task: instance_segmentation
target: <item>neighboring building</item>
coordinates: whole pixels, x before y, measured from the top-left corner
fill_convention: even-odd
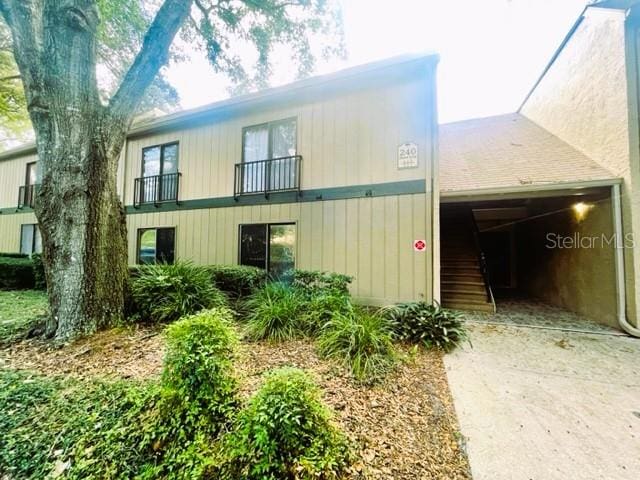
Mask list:
[[[433,300],[437,294],[433,244],[437,241],[437,219],[433,217],[438,198],[434,191],[437,124],[435,90],[436,55],[400,57],[302,81],[135,125],[129,133],[118,178],[118,188],[127,213],[130,263],[187,258],[201,264],[245,264],[266,268],[275,274],[292,267],[343,272],[355,277],[351,293],[363,303],[382,304],[403,300]],[[0,155],[0,251],[37,251],[40,244],[32,210],[36,153],[32,146]],[[416,252],[413,240],[423,240],[430,248]]]

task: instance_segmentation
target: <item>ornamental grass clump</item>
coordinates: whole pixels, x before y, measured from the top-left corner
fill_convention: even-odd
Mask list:
[[[246,318],[246,332],[248,337],[253,340],[265,339],[275,341],[283,341],[299,337],[305,332],[301,320],[302,315],[305,310],[305,299],[298,290],[287,284],[279,282],[272,282],[267,284],[248,298],[244,305],[244,309],[248,312]]]
[[[448,352],[452,350],[464,342],[469,340],[468,332],[465,326],[462,315],[457,312],[443,308],[437,304],[429,304],[425,302],[409,302],[395,305],[382,309],[380,313],[391,322],[396,335],[400,340],[417,344],[421,344],[429,348],[436,347]]]
[[[263,385],[240,414],[234,430],[222,443],[222,461],[211,477],[223,480],[272,480],[285,479],[308,480],[317,479],[324,480],[341,478],[352,459],[348,443],[343,434],[333,425],[330,412],[322,403],[319,389],[305,372],[292,368],[282,368],[269,373]]]
[[[186,315],[190,315],[204,309],[216,307],[225,307],[229,304],[224,294],[213,285],[210,274],[206,267],[198,266],[188,261],[181,261],[174,264],[165,264],[143,265],[138,268],[131,280],[131,285],[132,296],[138,313],[143,320],[154,322],[173,322]]]
[[[393,335],[391,326],[386,319],[366,309],[355,307],[348,313],[336,313],[323,327],[317,342],[318,349],[322,356],[340,361],[350,370],[356,380],[365,383],[372,383],[382,378],[394,365],[396,361],[396,356],[393,344]]]

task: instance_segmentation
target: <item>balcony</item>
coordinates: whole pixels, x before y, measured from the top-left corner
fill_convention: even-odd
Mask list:
[[[253,194],[263,194],[267,197],[269,193],[279,192],[300,191],[300,174],[302,157],[298,155],[258,161],[239,163],[235,165],[234,180],[234,198],[244,195]]]
[[[134,207],[137,208],[144,204],[152,204],[157,205],[164,202],[174,202],[178,203],[178,198],[181,173],[173,173],[167,174],[141,177],[135,179],[134,190]]]
[[[21,186],[19,188],[18,209],[22,209],[26,207],[33,209],[34,205],[36,185],[34,184],[27,185]]]

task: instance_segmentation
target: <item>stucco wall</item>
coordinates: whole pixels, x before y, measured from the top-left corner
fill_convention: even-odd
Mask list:
[[[585,154],[617,176],[623,178],[623,225],[626,233],[640,232],[640,198],[637,194],[640,180],[636,157],[630,149],[630,139],[637,137],[637,133],[631,130],[628,87],[628,63],[624,11],[608,9],[588,8],[583,20],[522,108],[521,113]],[[627,313],[632,322],[637,323],[639,318],[637,308],[640,303],[639,279],[640,271],[640,243],[636,248],[625,251],[627,298]]]
[[[519,285],[522,290],[549,303],[580,314],[597,322],[617,327],[614,251],[613,243],[606,244],[612,237],[613,229],[610,199],[596,201],[584,220],[578,221],[569,201],[559,204],[551,201],[541,202],[529,212],[533,218],[517,225],[519,271]]]
[[[158,227],[176,227],[176,258],[189,259],[201,264],[237,264],[239,225],[248,223],[295,222],[297,226],[296,253],[296,268],[342,272],[355,277],[351,293],[360,301],[373,304],[386,304],[399,301],[431,299],[433,251],[422,253],[413,251],[413,239],[432,237],[426,226],[431,222],[425,222],[430,194],[407,195],[328,201],[324,201],[135,214],[127,216],[130,264],[135,262],[137,232],[139,228]]]

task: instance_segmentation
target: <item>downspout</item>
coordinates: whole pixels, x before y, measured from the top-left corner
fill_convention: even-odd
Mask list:
[[[622,213],[620,197],[620,185],[616,184],[611,187],[612,204],[614,223],[615,249],[614,247],[615,257],[616,291],[617,295],[617,313],[619,325],[623,331],[632,336],[640,338],[640,330],[629,323],[626,316],[626,297],[624,251],[624,243],[622,223]]]

